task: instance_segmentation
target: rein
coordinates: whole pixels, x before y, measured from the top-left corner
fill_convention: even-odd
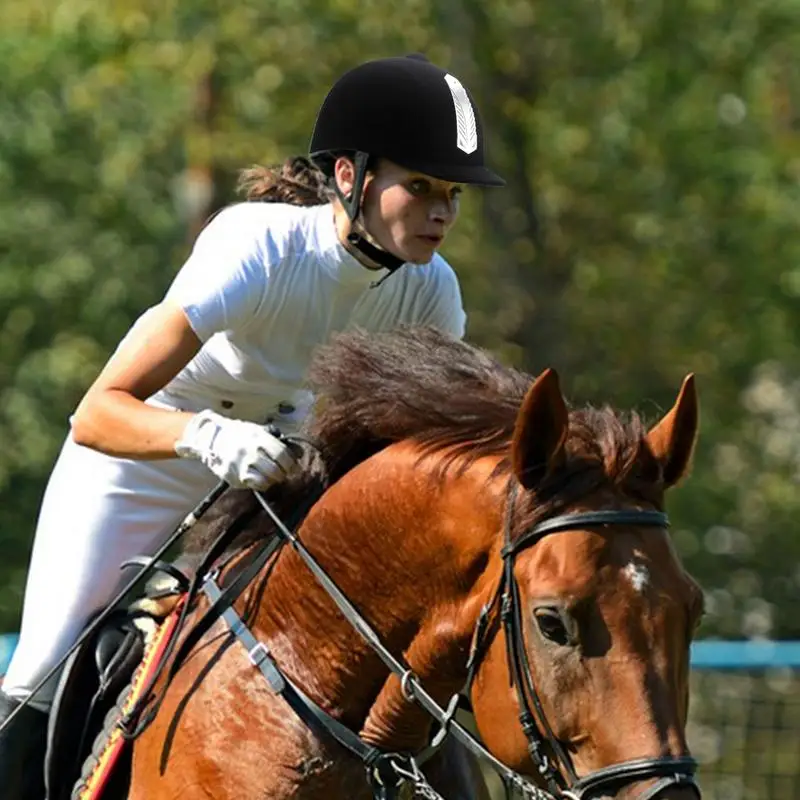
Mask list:
[[[408,664],[388,651],[375,631],[290,528],[281,519],[258,491],[253,495],[275,525],[275,533],[260,543],[252,558],[223,590],[217,583],[222,567],[214,563],[234,537],[226,530],[210,548],[190,588],[184,607],[187,611],[201,591],[212,604],[178,649],[161,692],[142,719],[142,704],[120,723],[126,736],[136,737],[153,721],[167,687],[189,653],[218,618],[222,618],[270,685],[309,727],[323,730],[364,763],[375,800],[396,800],[402,784],[411,782],[420,797],[439,799],[419,768],[449,735],[499,773],[509,798],[516,791],[526,800],[588,800],[641,781],[656,780],[637,800],[655,800],[667,787],[689,786],[701,797],[694,776],[698,763],[691,757],[663,757],[629,760],[579,777],[567,753],[550,728],[534,683],[524,643],[520,593],[514,573],[515,556],[550,534],[582,528],[611,525],[632,525],[664,528],[670,524],[666,513],[644,510],[606,510],[566,514],[544,520],[515,540],[511,540],[517,484],[510,482],[504,528],[503,572],[496,592],[479,614],[468,659],[466,686],[443,707],[425,689]],[[439,726],[428,748],[417,754],[391,752],[369,745],[310,698],[283,673],[264,643],[257,640],[232,604],[271,559],[287,544],[296,552],[345,617],[399,681],[406,700],[418,703]],[[530,756],[547,787],[546,791],[505,765],[455,719],[462,695],[469,695],[475,674],[488,646],[489,621],[498,606],[506,635],[508,667],[521,709],[519,720],[527,740]],[[299,522],[320,494],[314,494],[294,520]],[[159,674],[164,670],[171,648],[160,664]],[[547,757],[547,747],[554,756],[554,762]]]
[[[391,671],[400,678],[402,692],[409,702],[417,702],[439,724],[439,730],[428,748],[415,757],[409,754],[385,752],[366,744],[354,733],[347,731],[361,744],[356,746],[350,736],[339,738],[341,723],[320,709],[324,716],[315,715],[327,730],[344,746],[364,761],[375,798],[395,798],[398,786],[412,774],[420,781],[424,780],[418,768],[441,744],[449,733],[471,752],[491,765],[501,776],[507,788],[518,788],[524,797],[533,800],[556,800],[509,768],[493,755],[466,729],[455,718],[460,692],[453,696],[445,709],[424,688],[407,663],[393,655],[383,644],[378,635],[325,571],[296,535],[287,528],[260,493],[255,493],[260,504],[273,521],[279,534],[290,544],[326,591],[345,617]],[[267,657],[271,660],[265,646],[261,645]]]

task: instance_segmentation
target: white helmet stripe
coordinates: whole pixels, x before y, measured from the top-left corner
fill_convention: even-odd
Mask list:
[[[446,74],[445,79],[453,98],[456,116],[457,134],[456,144],[459,149],[468,154],[472,153],[478,148],[478,138],[476,121],[474,111],[468,95],[460,81],[451,74]]]

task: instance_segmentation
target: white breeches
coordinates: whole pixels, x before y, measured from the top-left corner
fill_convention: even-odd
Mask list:
[[[39,516],[27,581],[19,642],[3,683],[4,692],[19,699],[29,696],[33,688],[76,642],[89,618],[104,607],[135,573],[135,568],[119,571],[120,563],[136,555],[151,555],[162,545],[189,511],[217,484],[218,479],[200,463],[176,458],[162,461],[137,461],[113,458],[75,444],[68,436],[48,483]],[[56,685],[55,678],[36,694],[31,703],[42,710],[49,710]]]

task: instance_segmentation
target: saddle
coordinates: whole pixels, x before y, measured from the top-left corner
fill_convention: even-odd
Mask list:
[[[45,763],[46,800],[93,800],[102,796],[103,800],[125,800],[130,782],[131,743],[121,737],[117,726],[127,704],[136,698],[133,679],[137,670],[147,666],[148,645],[180,598],[188,581],[173,565],[167,565],[164,573],[159,573],[147,583],[142,597],[129,606],[116,609],[101,627],[70,656],[60,675],[49,719]],[[114,737],[114,758],[107,758]]]

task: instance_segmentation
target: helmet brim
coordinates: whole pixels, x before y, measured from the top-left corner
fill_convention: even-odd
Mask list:
[[[506,185],[506,181],[494,172],[483,165],[449,165],[418,163],[405,163],[401,160],[386,156],[387,159],[410,171],[422,173],[430,177],[449,182],[491,187],[501,187]],[[331,156],[331,151],[310,152],[309,158],[318,168],[323,169],[323,161],[321,157],[327,157]]]
[[[501,187],[506,185],[506,181],[494,172],[486,167],[477,165],[441,165],[418,163],[411,165],[398,162],[404,168],[425,174],[433,178],[450,182],[489,187]]]

